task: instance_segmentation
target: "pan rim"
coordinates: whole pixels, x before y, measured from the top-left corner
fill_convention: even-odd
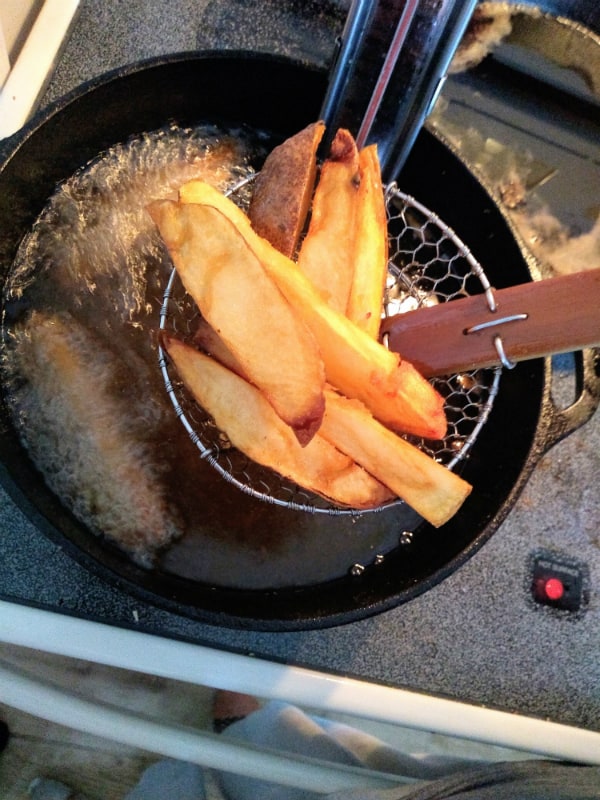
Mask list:
[[[537,424],[543,403],[544,370],[538,364],[534,370],[540,387],[540,401],[532,413],[535,420],[517,481],[499,502],[495,513],[489,514],[477,536],[452,559],[433,572],[426,581],[415,582],[401,590],[383,597],[367,598],[360,584],[343,579],[349,586],[345,599],[335,608],[324,608],[314,597],[315,591],[323,592],[323,584],[302,587],[268,590],[242,590],[208,587],[203,590],[206,607],[183,602],[201,593],[197,582],[185,587],[185,580],[170,576],[165,582],[164,594],[157,594],[156,588],[150,590],[130,563],[120,570],[100,563],[92,552],[99,545],[94,536],[90,550],[84,550],[63,531],[59,531],[16,482],[13,487],[21,508],[27,504],[37,527],[56,542],[93,573],[149,603],[208,623],[235,628],[250,628],[254,630],[302,630],[337,626],[378,614],[413,599],[438,584],[466,562],[490,537],[504,519],[528,478],[535,464],[530,455],[536,452]],[[250,56],[254,60],[283,62],[303,71],[311,68],[302,62],[287,58],[245,51],[178,53],[167,57],[152,58],[116,69],[83,84],[56,101],[12,138],[14,148],[9,160],[17,154],[22,145],[48,122],[81,97],[121,78],[173,63],[185,64],[189,61],[233,61]],[[236,615],[231,609],[240,601],[243,608],[250,608],[250,616]],[[7,486],[7,468],[3,464],[0,483]],[[229,611],[216,608],[217,594]],[[260,604],[244,602],[251,597],[257,599],[258,595],[263,599]],[[305,606],[299,610],[293,606],[303,596]],[[69,515],[63,510],[65,527],[70,525]],[[312,68],[316,74],[323,75],[323,70]],[[0,168],[0,178],[6,166],[5,161]]]

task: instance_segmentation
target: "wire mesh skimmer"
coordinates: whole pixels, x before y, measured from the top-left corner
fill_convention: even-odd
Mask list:
[[[471,295],[490,292],[491,288],[482,268],[458,236],[432,212],[392,184],[386,190],[389,244],[388,275],[382,314],[387,316]],[[213,420],[194,400],[179,378],[163,350],[159,346],[159,363],[167,391],[176,413],[203,458],[227,480],[243,491],[260,500],[299,511],[330,514],[366,514],[403,503],[399,498],[370,511],[341,508],[285,479],[277,473],[254,462],[230,444],[225,434],[217,428]],[[436,441],[405,437],[449,469],[456,469],[467,456],[490,412],[498,389],[501,366],[432,379],[432,383],[444,398],[448,427],[444,440]],[[200,317],[195,303],[186,293],[174,268],[165,290],[160,315],[160,329],[174,333],[185,340],[192,337]],[[238,186],[229,192],[236,199]]]

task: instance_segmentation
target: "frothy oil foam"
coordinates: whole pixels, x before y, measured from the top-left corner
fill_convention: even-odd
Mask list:
[[[23,244],[5,287],[2,368],[11,412],[21,439],[52,490],[91,531],[109,537],[144,565],[150,565],[156,553],[185,532],[185,516],[171,499],[169,485],[172,468],[161,444],[173,417],[156,364],[154,333],[158,325],[158,312],[170,266],[161,241],[145,207],[151,200],[172,196],[181,184],[193,178],[203,179],[222,189],[247,174],[250,155],[257,145],[238,131],[223,132],[210,125],[189,129],[174,127],[143,135],[102,154],[58,187]]]

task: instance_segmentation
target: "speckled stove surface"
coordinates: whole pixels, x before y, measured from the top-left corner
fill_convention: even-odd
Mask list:
[[[4,493],[0,493],[0,594],[6,599],[218,647],[506,709],[600,730],[600,505],[597,488],[600,471],[600,415],[552,449],[538,464],[522,495],[499,530],[469,562],[431,591],[403,606],[373,618],[332,629],[302,632],[270,633],[217,628],[144,604],[87,572],[35,529]],[[119,65],[158,54],[211,47],[250,48],[289,54],[323,65],[327,64],[348,3],[220,2],[177,0],[166,4],[85,0],[42,103],[47,103],[87,79]],[[583,231],[598,211],[600,160],[597,143],[568,129],[565,142],[548,139],[549,121],[536,111],[534,125],[524,125],[504,96],[491,93],[486,106],[478,103],[487,78],[473,80],[463,77],[450,81],[444,95],[450,103],[443,118],[434,120],[446,133],[474,126],[485,140],[499,141],[531,153],[537,168],[560,166],[555,180],[540,181],[539,190],[549,198],[562,181],[567,150],[573,166],[566,185],[582,180],[576,203]],[[585,567],[586,603],[581,613],[560,613],[534,603],[529,589],[531,555],[540,549],[556,555],[567,566],[573,559]],[[572,379],[569,364],[559,360],[555,387],[558,395],[568,394]],[[554,197],[564,199],[564,189],[557,188]]]

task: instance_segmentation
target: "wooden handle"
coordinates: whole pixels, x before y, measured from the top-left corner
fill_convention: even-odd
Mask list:
[[[387,318],[382,323],[381,334],[386,334],[388,347],[412,363],[426,376],[446,375],[501,364],[496,338],[500,337],[500,345],[509,361],[513,362],[600,345],[600,268],[493,291],[498,309],[491,312],[484,294],[452,301]]]

